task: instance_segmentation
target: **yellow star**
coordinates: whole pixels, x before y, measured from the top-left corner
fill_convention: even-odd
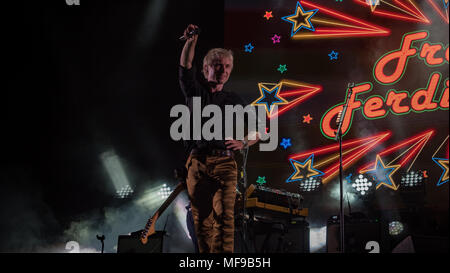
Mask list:
[[[275,105],[279,105],[288,104],[289,102],[283,98],[279,96],[279,92],[281,91],[281,87],[282,83],[277,84],[273,87],[271,89],[261,83],[258,83],[258,86],[261,96],[253,102],[250,104],[254,106],[257,105],[264,105],[268,116],[269,117],[271,116],[274,108],[271,106]],[[268,94],[273,99],[270,103],[266,101],[267,97]]]
[[[444,169],[445,171],[443,175],[442,176],[441,181],[444,181],[449,179],[449,160],[447,159],[439,159],[437,160]]]
[[[445,172],[442,178],[442,181],[444,181],[449,179],[449,161],[448,159],[446,160],[438,160],[439,163],[445,168]]]
[[[383,185],[394,190],[398,190],[398,186],[393,182],[392,175],[402,166],[400,165],[388,165],[387,167],[381,159],[379,155],[377,155],[375,165],[373,169],[367,170],[360,173],[373,173],[376,181],[377,181],[376,189],[377,189]]]
[[[291,37],[302,27],[312,31],[315,31],[314,27],[311,22],[311,18],[318,10],[318,9],[307,11],[303,10],[303,7],[299,4],[301,3],[297,2],[296,11],[294,14],[287,16],[281,18],[284,20],[293,23],[293,27],[291,31]]]
[[[373,13],[379,4],[380,6],[380,0],[369,0],[369,4],[371,8],[371,10]]]
[[[291,165],[293,166],[295,171],[294,172],[286,181],[287,182],[291,182],[311,177],[320,176],[324,175],[324,173],[314,168],[313,167],[314,154],[312,154],[303,162],[299,162],[295,160],[291,159],[290,160]]]

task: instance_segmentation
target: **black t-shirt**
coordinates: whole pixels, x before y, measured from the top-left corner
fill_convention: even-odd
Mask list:
[[[210,140],[208,141],[203,139],[199,140],[185,140],[184,142],[186,154],[189,154],[192,149],[195,148],[205,152],[214,149],[227,149],[225,143],[224,137],[225,131],[225,105],[241,105],[244,107],[247,105],[242,98],[235,93],[224,89],[221,91],[215,92],[211,92],[206,80],[199,80],[195,67],[189,69],[179,66],[179,81],[182,92],[185,98],[185,102],[191,113],[191,138],[193,135],[192,129],[193,97],[201,97],[201,105],[202,109],[207,105],[213,104],[219,106],[222,111],[222,140]],[[204,122],[210,118],[203,118],[201,125],[203,126]]]

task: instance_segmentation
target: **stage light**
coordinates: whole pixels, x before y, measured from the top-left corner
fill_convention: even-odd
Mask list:
[[[169,187],[165,184],[163,184],[162,188],[158,191],[158,195],[160,195],[161,199],[167,199],[171,193],[172,192],[170,188],[171,187]]]
[[[121,188],[121,189],[116,192],[118,198],[126,198],[130,196],[131,196],[134,191],[133,192],[132,188],[128,185]]]
[[[299,186],[299,190],[302,192],[306,192],[306,193],[310,192],[314,192],[319,190],[322,184],[322,180],[321,177],[310,177],[300,181]]]
[[[424,180],[423,173],[420,171],[411,171],[402,176],[400,186],[401,184],[402,189],[415,189],[423,185],[423,178]]]
[[[368,176],[362,175],[364,174],[359,174],[356,178],[352,183],[352,186],[353,190],[357,192],[361,196],[366,196],[372,192],[375,184],[373,180]]]
[[[158,182],[154,182],[151,184],[160,184],[157,186],[151,187],[142,192],[136,201],[137,204],[143,206],[147,208],[152,208],[160,206],[164,200],[163,199],[170,195],[170,187],[168,191],[168,186],[164,182],[166,181],[162,181]]]
[[[120,193],[127,193],[126,195],[128,196],[130,189],[129,182],[124,169],[121,163],[118,155],[112,150],[100,154],[100,157],[105,168],[116,190],[116,194],[120,196]]]
[[[185,233],[187,238],[191,239],[187,225],[187,221],[186,216],[187,212],[186,207],[189,203],[189,201],[187,195],[181,194],[175,199],[175,201],[174,212],[179,225],[181,226]]]
[[[389,223],[389,234],[393,236],[399,235],[404,229],[404,227],[402,223],[398,221],[393,221]]]
[[[326,240],[327,226],[322,226],[324,227],[316,228],[311,228],[310,231],[310,252],[312,253],[317,252],[322,248],[326,246]]]

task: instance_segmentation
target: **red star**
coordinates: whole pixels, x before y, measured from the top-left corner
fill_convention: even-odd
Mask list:
[[[303,116],[303,123],[307,123],[310,124],[310,121],[314,119],[310,116],[310,114],[309,114],[305,116]]]
[[[272,11],[268,12],[267,10],[266,13],[263,17],[265,17],[268,21],[269,19],[270,18],[274,17],[272,15]]]

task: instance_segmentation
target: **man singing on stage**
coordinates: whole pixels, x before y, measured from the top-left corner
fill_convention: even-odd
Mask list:
[[[237,165],[234,159],[234,151],[243,149],[256,143],[259,139],[258,133],[255,140],[251,140],[247,137],[242,140],[203,140],[205,139],[185,141],[186,148],[189,155],[186,165],[188,171],[187,178],[187,188],[192,210],[196,235],[198,240],[198,248],[200,253],[232,253],[234,246],[234,209],[236,193],[237,175]],[[181,89],[185,97],[187,105],[192,113],[193,109],[193,97],[201,97],[202,108],[207,105],[218,105],[223,111],[226,105],[243,105],[243,101],[237,94],[224,90],[224,85],[229,79],[233,66],[233,56],[230,50],[219,48],[211,49],[203,59],[202,73],[206,81],[197,80],[196,70],[193,64],[195,49],[198,38],[198,27],[191,24],[186,29],[183,36],[186,41],[181,54],[179,72],[179,80]],[[224,114],[221,121],[225,119]]]

